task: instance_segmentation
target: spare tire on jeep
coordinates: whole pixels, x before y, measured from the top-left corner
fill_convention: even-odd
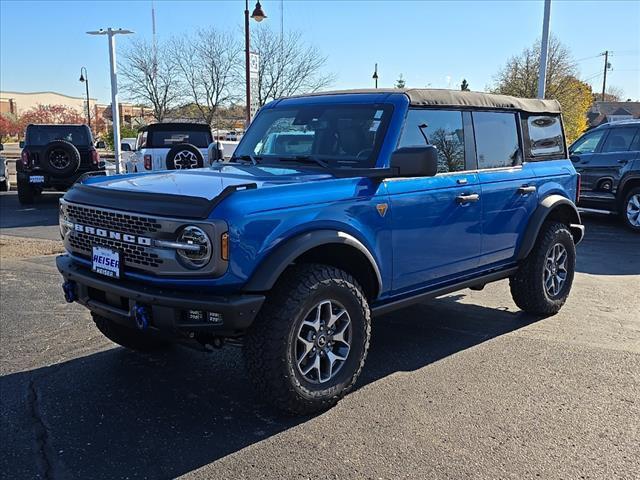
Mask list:
[[[204,165],[204,157],[198,148],[191,144],[181,143],[173,146],[169,151],[166,158],[166,165],[168,170],[179,169],[185,169],[202,168]]]
[[[71,142],[64,140],[54,140],[46,145],[43,152],[43,160],[42,165],[52,176],[59,177],[66,177],[71,175],[77,171],[80,165],[81,158],[78,149]]]

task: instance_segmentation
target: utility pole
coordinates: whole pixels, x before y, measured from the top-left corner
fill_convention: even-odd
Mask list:
[[[607,71],[610,66],[608,62],[608,57],[609,51],[605,51],[602,55],[604,55],[605,59],[604,64],[604,73],[602,91],[602,96],[601,101],[605,101],[606,80],[607,78]]]
[[[544,99],[545,95],[548,48],[549,28],[551,0],[545,0],[544,9],[543,28],[541,46],[538,85],[538,98]]]

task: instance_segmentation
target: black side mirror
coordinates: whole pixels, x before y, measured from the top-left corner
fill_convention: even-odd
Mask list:
[[[427,146],[405,147],[400,148],[393,152],[391,159],[391,168],[396,169],[396,176],[401,177],[426,177],[435,176],[437,172],[438,162],[438,153],[436,147],[432,145]]]
[[[222,144],[218,141],[213,141],[208,147],[208,160],[210,165],[214,162],[224,160],[223,148]]]
[[[25,147],[25,141],[20,141],[19,144],[19,148],[21,148],[21,149]]]
[[[126,152],[130,152],[131,150],[131,148],[129,144],[127,143],[121,143],[121,151]]]
[[[104,141],[98,141],[96,144],[96,148],[101,149],[105,149],[106,147],[106,145]]]
[[[2,144],[0,144],[0,151],[3,151],[4,149],[4,145]]]

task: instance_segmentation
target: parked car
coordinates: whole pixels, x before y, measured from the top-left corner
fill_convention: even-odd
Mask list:
[[[604,124],[585,133],[570,146],[569,151],[576,170],[581,176],[581,193],[578,207],[619,214],[625,225],[634,231],[640,232],[640,119]]]
[[[75,183],[78,178],[90,172],[104,171],[104,166],[93,143],[92,133],[87,125],[63,125],[29,124],[26,129],[24,141],[19,143],[22,150],[20,160],[16,162],[18,197],[21,204],[29,204],[33,203],[35,196],[41,193],[44,189],[53,188],[62,192]]]
[[[0,191],[9,191],[11,187],[9,175],[6,160],[0,153]],[[0,143],[0,152],[4,151],[4,145]]]
[[[577,244],[585,233],[575,203],[579,178],[567,155],[559,103],[548,100],[524,100],[501,95],[439,90],[384,90],[325,93],[276,100],[261,108],[230,160],[197,170],[152,173],[133,181],[131,177],[89,178],[67,193],[61,203],[60,225],[67,254],[56,258],[66,300],[87,306],[99,330],[114,342],[134,350],[147,351],[174,341],[209,350],[227,343],[243,346],[247,368],[262,398],[287,411],[303,415],[328,408],[352,389],[364,365],[369,345],[371,317],[465,288],[482,289],[487,283],[509,278],[512,298],[522,310],[538,315],[552,315],[560,310],[572,290]]]
[[[152,124],[139,129],[133,154],[125,160],[126,172],[138,172],[154,170],[167,170],[201,168],[209,165],[208,148],[213,141],[211,130],[208,124],[186,123],[178,123],[173,122]]]

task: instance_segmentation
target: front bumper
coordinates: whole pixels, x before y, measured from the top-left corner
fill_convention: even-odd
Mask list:
[[[257,294],[239,294],[224,296],[216,296],[203,292],[178,291],[146,286],[126,280],[115,280],[100,276],[75,263],[67,254],[56,257],[56,264],[66,283],[72,282],[76,301],[95,313],[127,326],[136,328],[135,315],[136,307],[145,307],[150,313],[149,329],[154,330],[166,337],[179,339],[210,334],[216,336],[238,336],[250,326],[265,300],[265,296]],[[207,312],[214,312],[222,315],[222,321],[215,323],[207,322]],[[191,310],[204,312],[202,320],[196,321],[186,313]]]

